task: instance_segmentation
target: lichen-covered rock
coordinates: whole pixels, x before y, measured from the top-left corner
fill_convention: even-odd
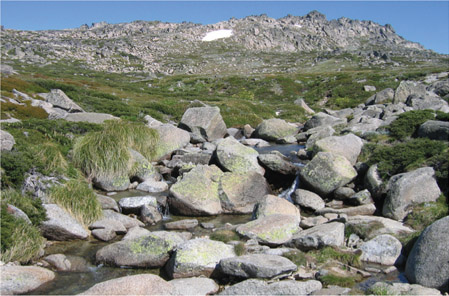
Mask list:
[[[14,137],[9,133],[5,131],[1,130],[0,131],[0,147],[1,151],[11,151],[15,143]]]
[[[256,219],[272,215],[289,215],[295,217],[299,224],[300,220],[300,212],[298,208],[290,202],[283,198],[273,195],[265,195],[260,201],[254,209],[253,215]]]
[[[84,112],[84,110],[69,98],[62,90],[58,89],[51,89],[50,93],[40,93],[39,95],[44,98],[46,102],[50,103],[54,106],[65,110],[72,113],[79,112]]]
[[[350,163],[345,157],[328,152],[319,152],[300,172],[301,180],[310,187],[317,193],[321,195],[328,195],[336,189],[345,185],[352,181],[357,175],[357,173]]]
[[[56,204],[44,204],[43,207],[45,208],[47,215],[47,220],[42,222],[41,226],[40,226],[43,236],[50,239],[59,241],[75,239],[88,239],[89,234],[72,216]]]
[[[137,151],[133,149],[129,149],[132,159],[133,164],[131,166],[130,179],[136,179],[142,182],[146,180],[160,180],[160,176],[153,166],[142,154]]]
[[[99,194],[96,194],[98,202],[100,203],[103,210],[110,209],[108,210],[113,210],[117,212],[119,212],[119,210],[117,202],[112,198],[111,197]]]
[[[315,291],[319,291],[322,287],[322,283],[316,280],[311,280],[303,282],[301,281],[289,280],[277,281],[272,283],[268,283],[267,281],[255,279],[249,279],[231,286],[222,291],[219,295],[309,295]]]
[[[449,141],[449,122],[445,121],[439,121],[429,120],[424,123],[419,127],[418,131],[418,135],[419,137],[423,137],[435,140],[438,140]]]
[[[33,266],[1,266],[0,269],[1,278],[0,285],[0,295],[14,295],[30,292],[36,289],[40,286],[54,279],[55,275],[52,271],[41,267]]]
[[[258,152],[252,148],[245,146],[240,143],[235,139],[231,137],[229,137],[222,140],[218,143],[216,153],[217,159],[220,165],[227,171],[238,173],[245,173],[251,171],[255,171],[263,175],[265,171],[258,163]]]
[[[416,95],[421,96],[425,96],[426,92],[426,86],[423,84],[419,82],[411,81],[401,81],[398,87],[395,91],[395,94],[393,99],[393,103],[395,104],[400,103],[404,103],[406,102],[408,97],[413,94]]]
[[[130,213],[139,214],[140,212],[141,207],[145,205],[149,205],[153,207],[157,207],[157,201],[156,197],[148,195],[146,196],[140,196],[128,197],[120,199],[118,203],[123,213]]]
[[[117,278],[102,282],[96,284],[79,295],[178,295],[176,290],[173,285],[156,275],[150,274],[141,274],[137,275],[134,275]]]
[[[289,215],[276,214],[278,215],[271,215],[259,218],[237,227],[236,231],[241,235],[252,239],[256,239],[259,243],[276,246],[290,241],[294,234],[300,230],[297,217]]]
[[[294,136],[298,131],[297,127],[288,123],[285,120],[274,118],[270,119],[264,120],[256,127],[255,133],[256,137],[269,141],[277,141],[285,138],[289,136]]]
[[[386,217],[400,221],[404,219],[412,210],[413,206],[426,202],[435,202],[441,193],[434,177],[435,171],[430,167],[425,167],[409,172],[396,175],[391,177],[387,185],[387,194],[382,211],[382,214]]]
[[[405,274],[410,283],[416,283],[428,287],[438,289],[443,292],[449,292],[449,239],[449,216],[446,216],[427,227],[422,233],[417,241],[414,245],[408,257],[405,270]]]
[[[168,274],[171,278],[181,278],[198,276],[203,275],[207,277],[210,277],[215,269],[220,260],[236,256],[233,247],[222,242],[201,238],[190,240],[178,246],[175,255],[173,255],[166,267]]]
[[[293,165],[289,159],[277,151],[275,151],[268,153],[264,154],[260,154],[258,157],[263,166],[273,172],[282,176],[289,175],[296,175],[298,168],[297,166]]]
[[[380,104],[386,102],[392,102],[392,101],[394,97],[394,90],[390,88],[388,88],[378,92],[369,98],[367,100],[365,103],[367,105]]]
[[[122,176],[115,177],[101,176],[96,176],[93,180],[94,185],[99,188],[105,191],[111,192],[112,191],[123,191],[128,189],[131,183],[129,178],[126,174]]]
[[[401,283],[378,282],[373,285],[370,288],[371,291],[383,291],[388,295],[416,295],[429,296],[433,295],[435,296],[439,296],[442,294],[436,289],[428,288],[417,284]]]
[[[326,125],[324,126],[320,126],[307,130],[307,132],[304,132],[307,138],[306,145],[306,149],[312,149],[316,141],[317,141],[324,138],[332,136],[335,132],[335,130],[330,126]]]
[[[189,144],[190,140],[190,134],[186,131],[169,124],[164,124],[153,128],[159,133],[159,139],[156,148],[156,152],[155,159],[159,159],[164,157],[176,150],[184,147]]]
[[[218,190],[220,178],[224,173],[219,168],[214,165],[210,166],[202,165],[198,165],[189,172],[184,174],[181,179],[170,188],[170,196],[169,201],[171,209],[180,214],[189,216],[196,215],[216,215],[221,213],[222,211]]]
[[[406,235],[415,232],[414,230],[406,226],[402,223],[395,220],[390,219],[382,217],[374,216],[356,215],[354,216],[348,216],[346,223],[346,227],[350,227],[352,231],[360,236],[365,239],[370,239],[383,234],[389,234],[397,236]]]
[[[217,283],[213,280],[208,278],[200,277],[195,277],[191,278],[185,278],[175,279],[168,282],[173,285],[177,291],[177,295],[183,295],[187,296],[194,295],[213,295],[219,291],[219,287]]]
[[[374,202],[369,191],[366,189],[363,190],[358,192],[353,195],[347,199],[346,200],[347,203],[349,204],[359,206],[357,205],[362,205],[374,203]]]
[[[167,191],[169,187],[167,183],[162,181],[158,181],[151,179],[149,179],[139,184],[136,189],[138,190],[147,192],[152,193],[158,193],[162,192]]]
[[[224,173],[220,180],[219,195],[223,211],[227,213],[250,213],[253,211],[255,204],[259,202],[265,195],[269,193],[269,186],[263,175],[253,171],[254,172],[242,173],[234,173],[230,172]]]
[[[325,203],[323,199],[318,195],[310,191],[302,189],[297,189],[292,196],[292,198],[293,202],[301,207],[311,209],[316,211],[325,207]]]
[[[103,214],[106,219],[116,220],[122,223],[125,228],[129,229],[136,226],[146,226],[142,222],[136,219],[116,212],[111,210],[103,210]]]
[[[321,126],[330,126],[343,125],[347,123],[347,120],[336,117],[320,112],[316,114],[313,117],[307,121],[304,126],[304,131]]]
[[[140,217],[139,215],[140,220],[146,224],[154,225],[155,224],[163,219],[163,217],[158,208],[158,206],[147,205],[143,205],[140,209]]]
[[[179,124],[179,127],[188,131],[192,133],[197,137],[202,139],[202,142],[208,141],[211,142],[218,139],[223,138],[227,132],[226,126],[221,116],[219,107],[195,107],[187,109],[183,115]]]
[[[272,278],[279,275],[291,272],[296,270],[297,266],[287,258],[275,255],[261,254],[252,254],[224,259],[220,260],[220,269],[224,274],[242,278]]]
[[[383,186],[383,182],[378,172],[378,166],[379,165],[375,164],[371,166],[370,166],[364,178],[364,183],[365,187],[369,190],[374,199],[378,199],[381,197],[384,190]]]
[[[331,152],[340,155],[344,157],[351,162],[352,165],[356,165],[355,164],[363,146],[363,142],[361,138],[352,134],[347,134],[343,136],[333,136],[321,139],[315,142],[313,149],[314,153],[323,152]]]
[[[334,246],[338,247],[343,245],[345,237],[344,238],[345,224],[338,222],[332,222],[315,226],[311,228],[301,231],[294,235],[290,244],[300,249],[304,250],[317,249],[322,248],[326,246]]]
[[[362,250],[361,260],[366,262],[375,263],[383,265],[394,265],[397,260],[401,254],[402,246],[400,241],[394,237],[388,234],[383,234],[376,237],[364,243],[360,246],[360,250]]]
[[[63,119],[67,121],[76,122],[85,122],[101,124],[108,120],[119,120],[119,118],[114,116],[110,114],[101,113],[87,112],[83,112],[81,113],[70,113],[66,115]]]

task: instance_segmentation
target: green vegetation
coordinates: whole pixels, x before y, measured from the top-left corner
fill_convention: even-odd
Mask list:
[[[2,103],[1,108],[1,119],[5,119],[14,118],[22,120],[25,119],[35,118],[44,119],[48,117],[48,113],[41,108],[32,106],[28,102],[24,105],[14,104],[15,103],[5,102],[7,103]]]
[[[436,202],[427,202],[414,207],[412,212],[406,218],[405,223],[409,225],[414,229],[421,231],[425,228],[430,225],[437,220],[446,216],[449,214],[449,207],[445,197],[442,193]]]
[[[365,295],[391,295],[387,287],[383,286],[378,286],[376,287],[372,287],[365,291]]]
[[[210,235],[210,239],[213,240],[221,241],[226,243],[230,241],[238,241],[240,238],[236,232],[235,231],[223,229],[224,230],[218,230],[214,232]]]
[[[46,212],[42,205],[41,199],[36,198],[35,200],[31,197],[22,195],[19,191],[8,189],[2,191],[2,201],[1,199],[2,204],[10,204],[22,210],[29,218],[33,225],[39,226],[42,222],[46,220]]]
[[[416,132],[420,125],[429,120],[433,120],[435,117],[434,111],[430,110],[414,110],[416,111],[411,111],[400,114],[398,118],[390,124],[388,128],[392,137],[399,140],[403,140],[409,137],[412,137]]]
[[[237,256],[240,256],[245,254],[245,250],[246,250],[245,246],[243,242],[240,242],[234,246],[234,250]]]
[[[363,223],[357,224],[346,224],[345,229],[345,237],[349,238],[349,237],[352,233],[356,234],[363,239],[366,239],[371,238],[372,234],[373,233],[377,230],[378,230],[384,227],[382,223],[375,221],[373,221],[373,222],[365,224]]]
[[[333,274],[328,274],[323,276],[322,275],[319,279],[323,284],[325,286],[334,285],[342,287],[353,287],[357,282],[361,280],[361,276],[340,276]]]
[[[308,254],[312,255],[316,259],[318,263],[325,263],[331,260],[335,260],[340,262],[343,264],[358,267],[360,266],[360,254],[355,253],[351,252],[347,252],[331,247],[324,247],[323,249],[310,251]]]
[[[306,266],[307,262],[306,254],[298,250],[294,250],[283,254],[282,256],[285,257],[290,260],[295,264],[298,266]]]

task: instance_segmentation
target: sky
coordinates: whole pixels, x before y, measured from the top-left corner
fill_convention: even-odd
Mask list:
[[[85,24],[91,25],[92,23],[104,21],[111,23],[131,22],[137,20],[172,22],[180,23],[184,21],[205,24],[211,24],[227,20],[233,17],[240,18],[251,15],[267,14],[269,17],[280,18],[289,14],[300,16],[304,15],[313,10],[317,10],[326,15],[328,20],[343,17],[362,20],[370,20],[383,25],[391,23],[397,34],[411,41],[418,42],[426,48],[441,53],[449,54],[449,1],[275,1],[18,1],[0,0],[1,12],[1,25],[8,29],[29,30],[39,30],[75,28]]]

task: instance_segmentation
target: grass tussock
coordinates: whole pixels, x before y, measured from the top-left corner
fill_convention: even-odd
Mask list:
[[[33,225],[39,226],[42,222],[46,220],[46,212],[42,205],[41,199],[34,199],[28,196],[22,194],[18,191],[12,189],[8,189],[1,192],[1,199],[2,197],[1,203],[6,205],[9,204],[14,206],[22,210],[28,217]]]
[[[243,242],[240,242],[234,246],[234,250],[237,256],[240,256],[245,254],[246,250],[245,246]]]
[[[342,287],[347,287],[349,288],[354,286],[357,282],[361,280],[361,276],[339,276],[332,274],[328,274],[319,278],[319,279],[323,284],[325,286],[334,285]]]
[[[437,220],[443,218],[449,214],[449,207],[445,197],[442,193],[436,202],[427,202],[414,207],[412,212],[406,217],[405,223],[409,225],[414,229],[421,231],[425,228],[430,225]]]
[[[362,254],[358,254],[353,252],[347,252],[331,247],[326,247],[320,250],[315,250],[308,253],[316,259],[318,263],[325,263],[334,260],[341,262],[343,264],[352,266],[357,267],[361,267],[360,256]]]
[[[226,243],[230,241],[237,241],[240,239],[237,233],[231,230],[228,230],[224,229],[222,230],[218,230],[214,232],[210,235],[210,239],[213,240],[221,241]]]
[[[290,260],[295,264],[298,266],[306,266],[307,264],[307,259],[306,254],[298,250],[294,250],[283,254],[282,256],[285,257]]]
[[[35,156],[40,159],[44,166],[44,171],[48,172],[52,172],[62,174],[67,170],[69,166],[67,161],[61,152],[57,144],[51,142],[47,142],[40,145],[34,147]]]

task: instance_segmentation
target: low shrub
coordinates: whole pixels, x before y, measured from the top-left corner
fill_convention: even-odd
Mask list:
[[[34,161],[33,155],[27,151],[26,152],[16,151],[2,151],[1,156],[1,167],[3,170],[1,174],[1,189],[14,188],[19,189],[22,185],[24,180],[24,176],[30,169],[36,165]]]
[[[399,140],[403,140],[409,137],[412,137],[416,132],[420,125],[427,121],[435,118],[435,113],[431,110],[413,110],[415,111],[410,111],[400,114],[397,119],[390,124],[388,128],[392,137]]]
[[[48,115],[46,111],[39,107],[35,107],[28,104],[22,105],[6,102],[1,104],[1,119],[15,118],[20,120],[34,118],[44,119],[48,117]]]
[[[240,242],[234,246],[234,250],[237,256],[239,256],[244,255],[246,250],[245,246],[243,242]]]

